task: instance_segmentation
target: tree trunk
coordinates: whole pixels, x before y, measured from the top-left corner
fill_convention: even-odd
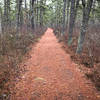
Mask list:
[[[2,33],[2,10],[0,6],[0,36]]]
[[[1,30],[0,28],[1,32],[1,36],[4,31],[4,21],[3,23],[4,20],[2,8],[0,6],[0,26]]]
[[[71,1],[67,0],[67,19],[66,24],[68,27],[69,21],[68,23],[69,19],[69,12],[70,2]]]
[[[24,0],[25,6],[25,10],[27,10],[27,2],[28,1]]]
[[[85,36],[88,26],[89,16],[91,11],[93,0],[88,0],[87,6],[86,8],[86,4],[84,0],[82,0],[83,2],[83,19],[81,29],[80,35],[78,40],[78,44],[77,51],[76,51],[79,55],[82,51],[84,42]]]
[[[4,26],[4,30],[7,29],[8,29],[8,27],[10,24],[10,0],[4,0],[4,19],[3,17],[4,21],[3,19]]]
[[[57,1],[56,8],[56,12],[54,13],[58,14],[56,16],[56,25],[58,28],[59,24],[58,13],[58,9],[59,11],[58,6],[59,5]]]
[[[74,23],[75,19],[74,21],[75,17],[75,0],[71,0],[71,4],[70,17],[69,29],[68,34],[68,45],[71,45],[72,41],[72,39],[73,31]]]
[[[72,37],[75,24],[76,19],[77,11],[79,5],[79,1],[81,0],[78,0],[75,2],[76,1],[72,0],[71,3],[71,12],[70,19],[69,32],[68,43],[69,47],[72,43]],[[74,4],[76,3],[76,5]]]
[[[39,1],[37,0],[37,15],[36,13],[37,17],[37,25],[38,27],[39,19],[39,11],[38,4],[39,6]]]
[[[22,26],[23,20],[22,7],[22,0],[16,0],[17,6],[17,29],[18,31],[21,26]]]
[[[28,21],[29,23],[28,18],[28,14],[27,10],[28,12],[27,5],[27,0],[24,0],[25,13],[24,22],[24,26],[27,28],[24,28],[28,30]]]
[[[32,0],[31,3],[31,24],[33,30],[35,28],[34,19],[34,1],[36,0]]]
[[[42,8],[43,4],[43,0],[41,0],[40,3],[40,26],[44,25],[43,24],[43,6]]]
[[[65,27],[65,23],[66,11],[66,4],[67,0],[64,0],[64,4],[63,11],[63,33],[64,35]]]
[[[10,0],[7,0],[7,21],[8,25],[12,24],[10,22]]]
[[[93,0],[93,4],[92,13],[93,18],[92,16],[92,24],[96,23],[95,22],[95,10],[96,4],[96,0]]]

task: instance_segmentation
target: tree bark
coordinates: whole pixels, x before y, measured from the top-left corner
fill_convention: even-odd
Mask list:
[[[92,24],[96,23],[95,22],[95,10],[96,4],[96,0],[93,0],[93,4],[92,13]]]
[[[74,21],[75,17],[75,0],[71,0],[71,4],[70,17],[69,27],[68,36],[68,45],[71,45],[72,41],[72,39],[73,31],[74,23],[75,19]]]
[[[63,12],[63,33],[64,35],[65,27],[65,23],[66,11],[66,6],[67,0],[62,0],[64,1]]]
[[[4,19],[3,17],[4,21],[3,19],[4,26],[4,30],[9,28],[7,27],[10,26],[10,0],[4,0]]]
[[[0,36],[2,33],[2,11],[0,6]]]
[[[75,0],[72,0],[71,3],[71,10],[70,19],[69,30],[68,43],[69,47],[72,43],[72,37],[75,24],[76,19],[77,11],[79,5],[79,1],[81,0],[77,0],[75,3]]]
[[[44,25],[43,24],[43,6],[42,8],[43,4],[43,0],[41,0],[40,3],[40,26]]]
[[[39,1],[37,0],[37,15],[36,13],[37,17],[37,25],[38,27],[39,19],[39,9],[38,4],[39,6]]]
[[[85,36],[88,26],[89,16],[91,11],[93,0],[88,0],[87,7],[86,4],[85,0],[82,0],[83,10],[83,17],[81,29],[78,41],[78,45],[76,53],[77,52],[79,55],[82,51],[85,38]]]
[[[16,0],[17,6],[17,29],[20,30],[18,29],[22,26],[23,20],[22,7],[22,0]]]
[[[35,28],[34,17],[34,4],[35,0],[32,0],[31,3],[32,3],[31,6],[31,24],[33,30]]]
[[[24,0],[25,6],[25,10],[27,10],[27,2],[28,1]]]
[[[67,19],[66,23],[67,27],[69,23],[69,12],[70,2],[71,1],[67,0]]]

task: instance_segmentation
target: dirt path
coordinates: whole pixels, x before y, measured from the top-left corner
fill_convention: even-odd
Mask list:
[[[13,93],[14,93],[12,97],[11,95],[11,100],[100,100],[100,99],[95,89],[91,83],[90,81],[86,80],[86,79],[75,64],[71,61],[69,54],[66,54],[64,50],[61,48],[61,44],[58,43],[56,38],[53,33],[53,31],[52,29],[48,29],[37,45],[34,47],[33,45],[33,48],[31,52],[30,51],[31,57],[25,64],[24,62],[24,66],[26,66],[27,71],[23,74],[21,79],[20,80],[16,80],[16,84]]]

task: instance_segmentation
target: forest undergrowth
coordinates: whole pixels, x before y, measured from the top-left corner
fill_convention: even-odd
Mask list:
[[[62,36],[61,33],[61,31],[58,31],[62,29],[60,28],[58,28],[54,29],[54,31],[56,35],[59,40],[59,43],[60,41],[63,45],[63,47],[62,47],[65,51],[71,55],[71,58],[75,63],[79,65],[79,67],[84,74],[85,74],[87,78],[91,80],[93,82],[97,89],[98,90],[100,91],[100,41],[99,43],[100,37],[100,33],[99,35],[100,31],[100,24],[96,24],[92,25],[89,25],[89,27],[86,35],[86,39],[84,43],[84,46],[83,51],[81,55],[76,53],[77,46],[78,40],[79,27],[77,24],[74,29],[74,30],[73,34],[74,33],[72,45],[70,46],[67,45],[68,37],[68,33],[66,29],[66,34]]]
[[[27,29],[22,29],[24,30],[20,31],[20,35],[19,36],[17,32],[16,34],[16,30],[12,29],[14,30],[5,31],[6,33],[6,34],[2,36],[4,37],[0,37],[0,100],[9,100],[10,94],[10,89],[12,85],[11,86],[12,81],[13,79],[14,81],[14,78],[18,77],[20,73],[24,72],[25,71],[24,67],[23,69],[19,67],[20,64],[24,58],[24,56],[28,56],[28,53],[31,49],[31,44],[33,45],[34,43],[34,46],[36,42],[40,39],[43,34],[45,30],[45,28],[38,28],[33,31],[32,29],[28,31],[25,30]]]
[[[23,60],[25,56],[29,57],[28,53],[31,49],[31,44],[35,44],[40,39],[44,32],[47,29],[42,27],[52,27],[52,28],[60,43],[62,43],[63,47],[62,47],[66,52],[70,54],[72,59],[78,66],[88,79],[92,81],[99,91],[100,89],[100,0],[0,0],[0,100],[9,100],[10,92],[11,85],[13,87],[14,87],[12,83],[11,82],[16,76],[19,77],[19,73],[21,72],[25,72],[24,66],[22,70],[19,66],[20,64]],[[48,52],[52,52],[50,51],[48,50]]]

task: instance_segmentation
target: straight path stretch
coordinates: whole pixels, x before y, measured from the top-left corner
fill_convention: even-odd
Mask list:
[[[16,80],[15,89],[14,87],[13,92],[10,100],[100,100],[97,95],[94,87],[85,77],[75,64],[71,61],[70,56],[71,55],[67,54],[66,53],[62,48],[61,44],[59,44],[54,34],[52,29],[48,28],[47,30],[35,47],[33,46],[32,51],[31,49],[30,55],[31,57],[26,61],[25,61],[23,65],[24,65],[27,71],[23,74],[20,80]]]

